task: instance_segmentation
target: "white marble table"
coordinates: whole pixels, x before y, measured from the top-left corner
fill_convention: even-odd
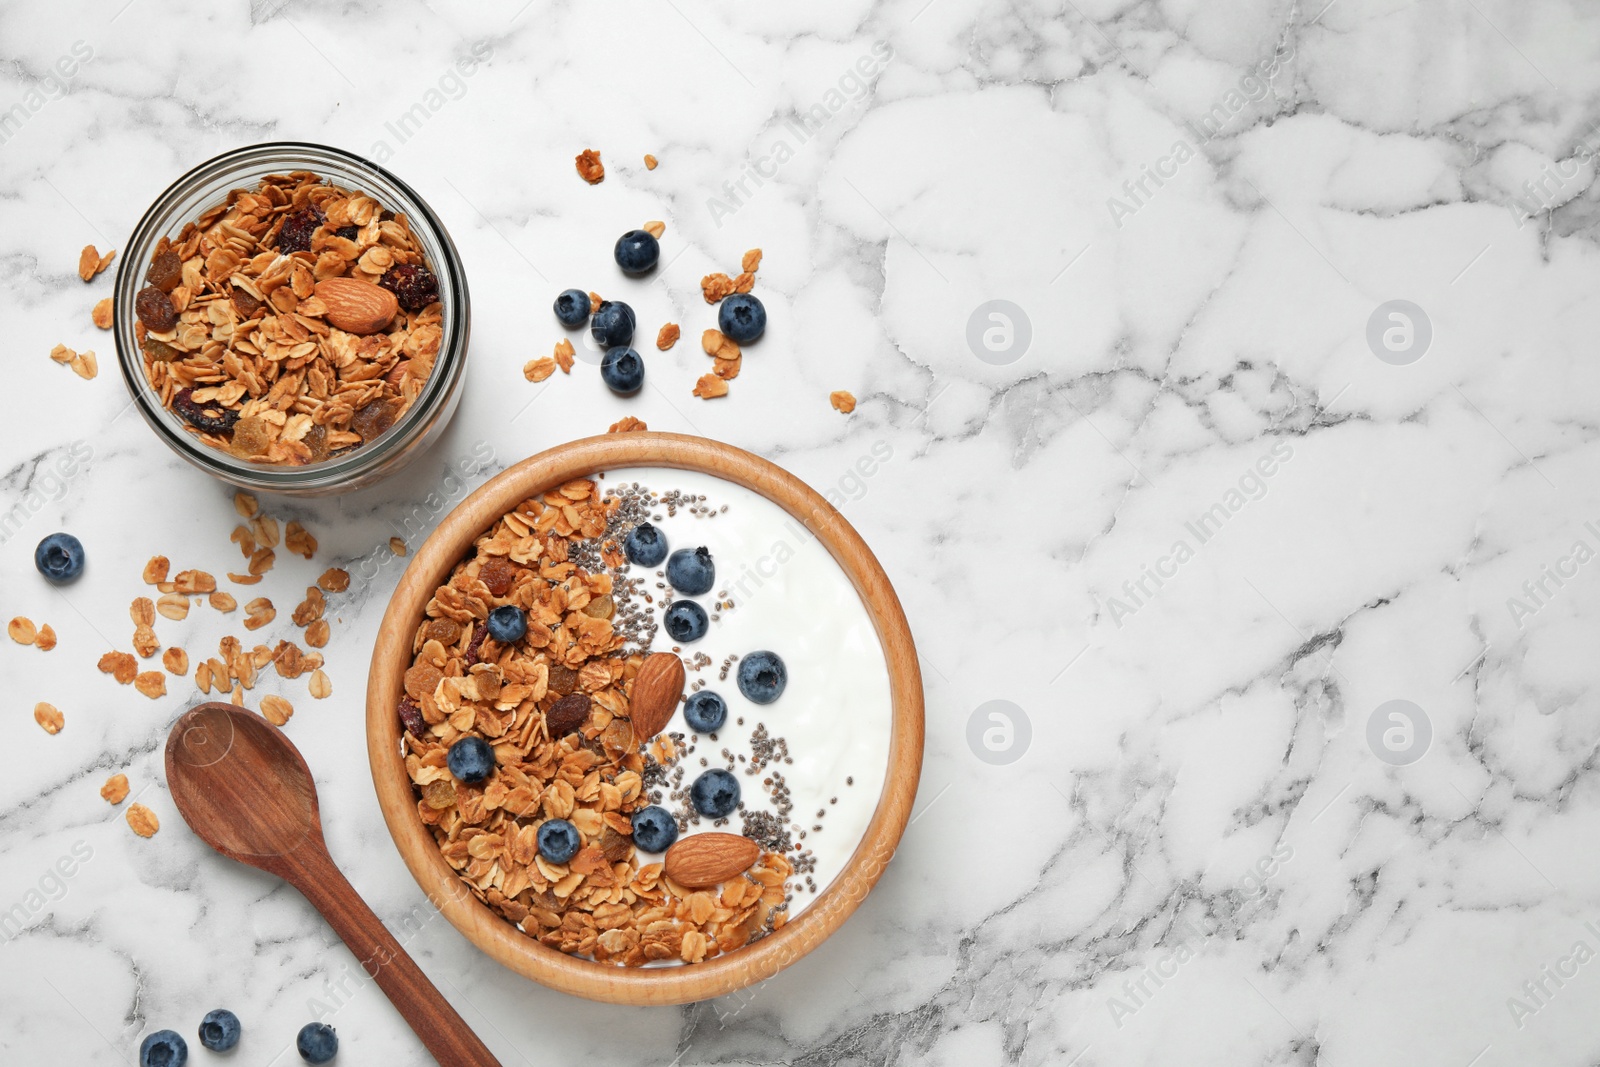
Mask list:
[[[228,492],[167,454],[133,412],[89,307],[110,288],[75,276],[80,246],[118,247],[155,193],[215,152],[264,139],[314,139],[384,158],[448,220],[476,296],[469,391],[444,442],[403,476],[355,497],[271,506],[321,539],[315,562],[284,556],[262,587],[283,613],[330,562],[367,574],[335,607],[326,702],[272,676],[299,709],[288,729],[316,772],[334,857],[506,1064],[1586,1064],[1599,1057],[1600,875],[1588,833],[1599,830],[1600,509],[1594,153],[1600,143],[1600,15],[1575,1],[986,5],[960,0],[804,4],[234,4],[70,1],[0,10],[0,124],[0,280],[6,328],[0,612],[52,623],[61,643],[49,653],[0,641],[11,746],[0,767],[0,1061],[131,1064],[140,1035],[228,1005],[246,1021],[237,1064],[291,1063],[293,1031],[326,1009],[352,1065],[426,1062],[407,1028],[295,892],[210,854],[180,823],[160,775],[160,744],[193,685],[154,703],[93,670],[103,650],[128,647],[140,566],[153,552],[218,573],[237,565]],[[919,808],[886,878],[839,937],[747,995],[679,1009],[627,1010],[575,1001],[500,970],[430,912],[380,824],[361,742],[365,659],[399,565],[376,566],[397,532],[416,545],[441,506],[508,462],[626,415],[751,447],[832,491],[898,583],[926,663],[929,735]],[[614,236],[652,217],[667,221],[667,265],[632,298],[643,322],[681,321],[686,341],[650,361],[652,388],[634,402],[612,399],[590,367],[532,386],[518,372],[558,336],[547,307],[561,287],[606,288]],[[757,245],[771,327],[726,401],[691,398],[708,313],[696,283]],[[82,581],[58,593],[36,579],[30,551],[55,528],[79,533],[93,557]],[[138,840],[97,790],[117,770],[164,826]],[[239,626],[200,610],[159,632],[199,653]],[[87,383],[45,357],[57,342],[99,350],[101,375]],[[593,189],[575,177],[572,156],[600,148],[610,176]],[[66,730],[49,737],[30,720],[40,699],[64,710]],[[893,453],[868,479],[850,473],[876,447]],[[861,398],[850,418],[828,407],[834,388]]]

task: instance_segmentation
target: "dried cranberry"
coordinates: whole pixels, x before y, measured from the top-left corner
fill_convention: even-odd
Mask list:
[[[336,236],[348,240],[355,240],[359,233],[359,227],[352,225],[341,227],[335,231]]]
[[[427,732],[427,728],[419,705],[409,697],[401,697],[398,706],[398,715],[405,729],[416,738],[420,740],[425,739]]]
[[[293,253],[310,251],[312,235],[324,221],[324,215],[314,207],[308,207],[284,217],[279,232],[277,242],[278,251],[285,255]]]
[[[153,256],[151,264],[147,271],[146,283],[168,293],[182,282],[182,261],[178,253],[169,248]]]
[[[479,662],[479,650],[488,633],[487,623],[481,623],[476,626],[470,639],[465,654],[465,662],[468,667],[473,666]]]
[[[177,321],[177,312],[169,296],[161,290],[153,286],[147,286],[139,291],[135,300],[135,308],[137,316],[150,332],[163,333],[172,329]]]
[[[192,425],[201,430],[212,433],[225,433],[231,430],[239,417],[239,413],[214,402],[199,404],[192,399],[192,388],[183,388],[173,395],[172,408]]]
[[[385,271],[378,284],[394,293],[400,306],[408,311],[416,312],[439,300],[436,276],[424,266],[417,264],[398,264]]]

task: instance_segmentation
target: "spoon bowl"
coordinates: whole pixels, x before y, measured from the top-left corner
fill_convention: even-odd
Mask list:
[[[332,862],[323,837],[314,782],[306,762],[285,734],[257,715],[228,703],[212,702],[190,709],[174,723],[164,752],[168,786],[179,813],[197,835],[220,854],[288,880],[321,913],[439,1062],[450,1067],[499,1067],[498,1061],[399,944]]]

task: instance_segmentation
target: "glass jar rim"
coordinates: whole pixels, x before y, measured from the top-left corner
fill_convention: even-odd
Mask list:
[[[216,155],[185,172],[155,198],[130,235],[116,273],[113,330],[119,365],[133,402],[158,436],[189,462],[230,483],[264,491],[329,490],[360,481],[426,432],[436,410],[449,401],[463,373],[470,328],[470,304],[465,273],[457,251],[441,219],[412,187],[384,167],[344,149],[309,142],[283,141],[248,145]],[[197,191],[217,183],[228,186],[201,210],[220,202],[233,188],[241,188],[267,175],[303,170],[342,185],[361,185],[387,209],[403,215],[429,253],[443,299],[440,351],[422,392],[390,429],[373,443],[318,463],[292,467],[252,463],[201,442],[181,426],[178,417],[165,407],[146,377],[142,351],[135,336],[133,304],[150,254],[162,235],[194,220],[200,211],[184,211],[175,221],[176,210]]]

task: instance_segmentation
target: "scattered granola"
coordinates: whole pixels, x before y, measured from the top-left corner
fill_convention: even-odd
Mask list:
[[[563,338],[557,342],[554,348],[553,358],[564,374],[569,374],[574,364],[575,350],[570,340]]]
[[[80,254],[78,269],[78,274],[83,281],[88,282],[108,267],[116,254],[115,249],[101,255],[92,243],[84,247]]]
[[[657,350],[665,351],[671,349],[680,336],[680,328],[677,324],[668,322],[660,328],[656,341]]]
[[[431,373],[442,339],[442,313],[433,276],[404,215],[394,215],[369,196],[326,183],[307,171],[265,177],[255,189],[237,189],[182,230],[176,240],[160,240],[135,305],[146,376],[164,403],[206,444],[256,462],[295,467],[367,445],[392,426],[417,398]],[[346,313],[361,303],[398,303],[391,322]]]
[[[159,831],[159,821],[153,811],[141,804],[135,803],[130,806],[125,815],[126,822],[132,830],[139,836],[147,839],[152,837]]]
[[[665,229],[665,223],[658,220],[647,221],[641,228],[645,231],[649,233],[654,237],[658,239],[663,236]]]
[[[591,185],[596,184],[603,180],[605,174],[599,151],[591,149],[584,149],[575,159],[576,167],[580,177]]]
[[[646,153],[643,158],[644,163],[647,169],[653,171],[658,165],[658,160],[654,155]]]
[[[34,717],[37,723],[48,733],[52,735],[57,734],[64,727],[64,715],[56,708],[47,702],[38,702],[34,709]]]
[[[158,555],[151,558],[146,564],[142,574],[143,579],[146,584],[159,585],[166,582],[170,567],[170,563],[167,557]]]
[[[276,611],[270,599],[265,597],[259,597],[252,600],[245,605],[246,618],[243,626],[252,631],[268,624],[276,617]]]
[[[100,790],[100,794],[106,801],[114,806],[119,804],[129,795],[129,782],[126,774],[118,773],[108,778]]]
[[[92,320],[94,325],[101,329],[110,329],[113,322],[113,298],[107,297],[97,302],[94,306],[92,312]]]
[[[331,683],[326,673],[321,668],[312,672],[308,685],[308,692],[314,699],[323,699],[331,695],[332,690]]]
[[[759,247],[747,251],[742,258],[741,265],[742,271],[748,274],[754,274],[759,268],[763,253]]]
[[[156,699],[166,695],[166,686],[165,677],[160,671],[146,671],[138,674],[134,682],[135,688],[141,693],[151,699]]]
[[[610,425],[608,433],[639,432],[648,431],[648,426],[644,421],[631,416],[627,416]]]
[[[51,625],[44,624],[39,627],[33,646],[40,651],[50,651],[57,645],[57,636]]]
[[[138,673],[138,661],[132,654],[120,651],[110,651],[102,655],[97,664],[98,669],[103,673],[112,674],[117,682],[124,685],[132,683]]]
[[[707,399],[726,396],[728,392],[727,381],[713,373],[704,375],[698,380],[693,390],[693,395]]]
[[[350,580],[348,572],[341,568],[329,568],[318,578],[318,586],[325,591],[334,592],[342,592],[348,588]]]
[[[174,675],[182,676],[187,674],[189,661],[186,651],[180,647],[168,647],[163,653],[162,658],[163,665],[168,672]]]
[[[407,547],[404,541],[397,536],[392,536],[389,540],[389,546],[392,552],[395,556],[404,557],[407,553]]]
[[[703,277],[701,284],[703,297],[707,304],[715,304],[735,291],[734,282],[726,273],[713,273]]]
[[[272,724],[280,727],[285,725],[294,712],[293,706],[284,698],[274,695],[267,695],[261,699],[261,714]]]
[[[70,365],[72,370],[82,379],[91,380],[97,376],[98,370],[97,357],[93,351],[85,351],[74,358]]]
[[[554,359],[550,357],[541,357],[526,363],[523,368],[524,377],[531,382],[540,382],[549,378],[556,371],[556,364]]]
[[[31,645],[36,641],[37,631],[35,624],[31,620],[20,616],[12,619],[8,625],[8,634],[12,640],[20,644]]]
[[[851,392],[843,390],[830,392],[829,397],[830,403],[834,409],[846,414],[853,412],[856,406],[856,399]]]
[[[237,600],[228,592],[217,591],[210,594],[208,599],[210,606],[214,609],[224,613],[231,612],[237,608]]]

